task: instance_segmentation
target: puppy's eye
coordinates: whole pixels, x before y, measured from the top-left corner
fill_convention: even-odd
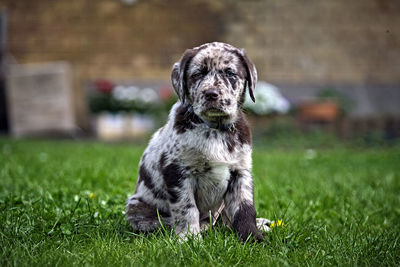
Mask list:
[[[190,76],[194,79],[197,79],[202,77],[204,75],[200,72],[197,72],[193,74]]]
[[[190,76],[194,79],[198,79],[206,75],[207,74],[207,70],[201,70],[199,71],[194,73]]]
[[[225,71],[225,76],[229,78],[234,77],[236,75],[233,71],[228,69],[228,70]]]

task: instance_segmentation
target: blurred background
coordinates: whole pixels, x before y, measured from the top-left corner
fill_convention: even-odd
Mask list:
[[[245,108],[252,125],[255,138],[260,142],[311,135],[313,142],[324,142],[330,138],[345,140],[355,139],[367,143],[391,144],[400,138],[400,0],[364,0],[344,1],[322,0],[292,1],[252,0],[246,1],[224,0],[167,0],[74,0],[66,1],[44,0],[0,0],[0,133],[15,137],[37,137],[98,138],[102,140],[143,140],[165,121],[169,108],[177,100],[170,83],[170,69],[186,49],[208,42],[222,41],[244,49],[257,68],[260,80],[256,89],[256,105],[246,101]],[[315,136],[330,136],[321,139]]]

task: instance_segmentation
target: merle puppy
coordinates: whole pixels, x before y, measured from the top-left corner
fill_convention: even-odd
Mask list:
[[[171,76],[173,86],[179,97],[179,101],[172,107],[167,124],[154,134],[139,163],[139,175],[135,194],[128,199],[126,210],[127,218],[135,231],[151,231],[160,227],[160,222],[167,227],[174,227],[179,236],[184,237],[188,234],[197,234],[220,216],[226,224],[235,229],[244,242],[249,236],[262,241],[262,235],[258,228],[268,229],[269,220],[256,218],[253,195],[253,185],[251,173],[251,133],[241,108],[245,98],[246,88],[252,100],[256,101],[253,93],[257,79],[256,69],[246,56],[245,52],[225,43],[213,42],[186,51],[179,62],[174,64]]]

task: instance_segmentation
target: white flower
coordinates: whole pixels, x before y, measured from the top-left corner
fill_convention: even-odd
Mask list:
[[[39,161],[44,163],[45,162],[46,162],[48,158],[48,154],[43,152],[41,152],[40,154],[39,152],[38,158],[39,156]]]
[[[130,101],[135,100],[138,98],[139,92],[140,91],[138,87],[132,86],[125,86],[119,85],[115,87],[112,92],[112,96],[117,100],[122,101]]]
[[[147,88],[141,89],[135,86],[128,86],[118,85],[113,89],[112,94],[113,98],[119,101],[136,101],[146,103],[156,103],[159,99],[158,94],[155,89],[151,88]]]
[[[265,115],[270,113],[275,112],[283,114],[288,112],[290,108],[289,102],[282,96],[277,87],[264,81],[261,81],[257,83],[254,94],[256,99],[256,103],[253,103],[250,98],[249,94],[246,94],[246,99],[244,105],[244,107],[248,108],[257,114],[261,115]]]
[[[141,100],[146,103],[154,103],[158,101],[158,95],[154,89],[150,88],[145,88],[140,91],[140,100]]]
[[[305,152],[305,155],[304,155],[307,160],[311,160],[315,158],[317,156],[317,152],[315,150],[311,149],[307,149]]]

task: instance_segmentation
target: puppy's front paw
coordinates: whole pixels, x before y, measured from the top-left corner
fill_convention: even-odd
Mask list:
[[[256,218],[256,223],[257,227],[260,231],[264,231],[267,232],[271,230],[270,225],[271,227],[272,221],[269,220],[264,218]]]
[[[203,240],[202,239],[202,237],[200,233],[195,233],[197,234],[190,232],[180,232],[182,233],[178,233],[178,242],[180,243],[184,243],[190,240],[199,241]]]
[[[201,240],[200,227],[199,225],[188,225],[190,226],[183,228],[185,229],[176,229],[176,232],[179,238],[179,242],[183,243],[184,242],[188,241],[190,239]]]

